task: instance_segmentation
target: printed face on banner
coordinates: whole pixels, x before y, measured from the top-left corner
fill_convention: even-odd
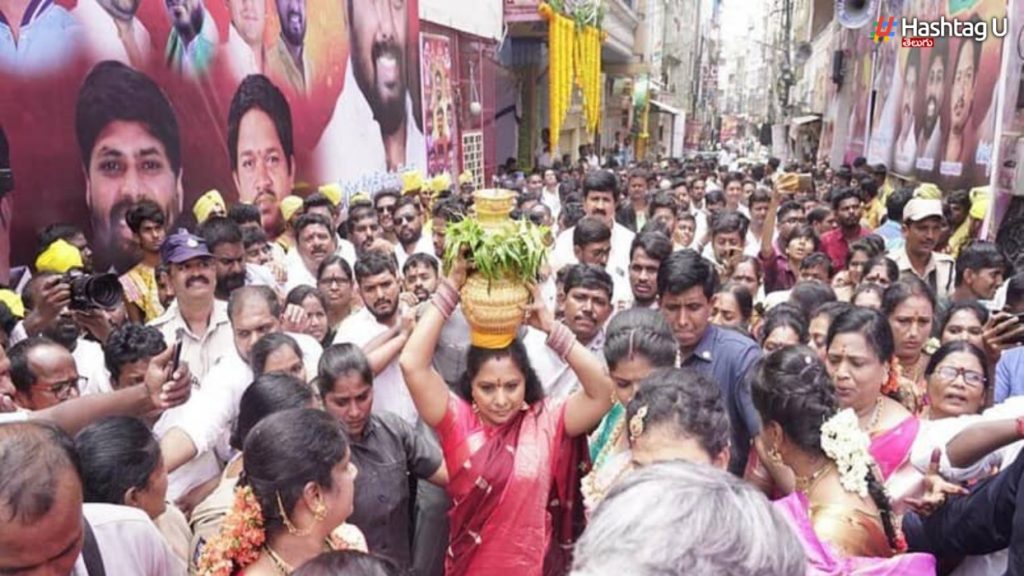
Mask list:
[[[382,133],[392,134],[405,124],[405,100],[407,93],[405,62],[407,53],[406,0],[349,0],[351,30],[350,48],[354,75],[359,87],[381,125]]]
[[[228,0],[227,4],[229,9],[231,24],[244,42],[250,46],[262,43],[264,31],[266,26],[266,2],[262,0]]]
[[[10,240],[13,266],[28,262],[35,254],[34,232],[52,222],[79,224],[97,251],[97,267],[124,271],[138,260],[139,252],[123,219],[128,209],[143,198],[155,200],[167,214],[167,228],[191,224],[193,202],[208,190],[217,189],[229,204],[242,200],[259,207],[264,230],[273,238],[284,230],[279,201],[291,193],[305,194],[323,184],[338,183],[343,187],[343,201],[358,191],[369,193],[399,185],[401,172],[414,168],[428,175],[426,128],[439,144],[445,172],[459,173],[457,108],[453,90],[462,85],[456,57],[461,37],[447,38],[442,65],[429,68],[431,85],[445,87],[423,95],[418,0],[164,0],[152,3],[135,0],[75,0],[71,2],[43,2],[33,22],[33,41],[10,49],[0,41],[0,84],[8,90],[0,101],[0,118],[11,145],[18,187],[13,194],[18,206],[33,206],[9,219],[0,218],[0,255]],[[245,111],[234,125],[237,147],[229,152],[228,119],[232,100],[244,78],[262,73],[289,104],[294,133],[285,138],[274,114],[259,107]],[[85,78],[104,61],[117,61],[157,88],[161,105],[139,98],[136,85],[107,90],[96,106],[80,109],[78,100]],[[78,113],[92,117],[91,142],[76,147]],[[168,123],[137,115],[136,108],[175,117],[174,142],[168,141]],[[95,110],[116,110],[119,114],[103,115]],[[424,111],[430,111],[430,124],[423,123]]]

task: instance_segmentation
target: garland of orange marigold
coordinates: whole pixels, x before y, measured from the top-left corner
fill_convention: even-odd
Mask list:
[[[261,508],[250,486],[235,488],[233,507],[224,520],[220,532],[206,544],[199,559],[197,573],[201,576],[230,576],[238,569],[244,568],[256,561],[260,554],[260,550],[265,540],[265,534]]]

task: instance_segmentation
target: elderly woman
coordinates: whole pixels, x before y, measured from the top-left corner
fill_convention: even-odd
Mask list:
[[[810,573],[845,574],[934,574],[935,558],[921,554],[897,555],[902,546],[897,520],[880,482],[871,466],[872,461],[855,413],[842,409],[825,366],[809,348],[797,346],[776,351],[764,359],[753,379],[751,394],[765,426],[762,436],[768,453],[791,469],[796,477],[796,491],[774,504],[783,512],[804,543]]]
[[[572,576],[660,576],[670,574],[762,574],[776,576],[802,576],[808,573],[800,543],[781,515],[752,487],[728,473],[705,464],[673,460],[644,466],[618,483],[596,511],[576,547]]]

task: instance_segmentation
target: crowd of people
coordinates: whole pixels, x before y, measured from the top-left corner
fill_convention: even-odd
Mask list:
[[[592,153],[525,175],[509,162],[497,181],[517,194],[511,217],[546,227],[549,252],[513,343],[498,348],[473,346],[460,292],[474,269],[471,253],[445,259],[445,226],[475,216],[473,179],[403,177],[403,187],[345,198],[331,185],[308,195],[229,205],[216,190],[203,195],[177,222],[155,201],[139,199],[123,212],[130,260],[123,269],[97,270],[89,236],[72,224],[54,224],[39,233],[35,259],[19,284],[0,293],[0,574],[386,575],[925,574],[1024,574],[1024,507],[1016,508],[1024,479],[1024,346],[1024,278],[995,244],[977,239],[986,204],[984,191],[956,191],[901,181],[861,159],[838,168],[748,162],[723,165],[708,157],[603,167]]]

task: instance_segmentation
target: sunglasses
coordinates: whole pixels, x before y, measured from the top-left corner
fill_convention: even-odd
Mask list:
[[[395,218],[395,222],[400,225],[413,222],[416,218],[416,216],[404,216]]]
[[[375,210],[379,213],[394,213],[396,207],[392,206],[378,206]]]

